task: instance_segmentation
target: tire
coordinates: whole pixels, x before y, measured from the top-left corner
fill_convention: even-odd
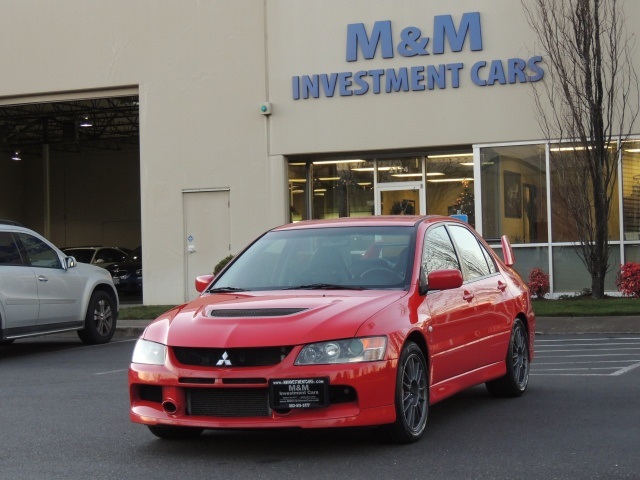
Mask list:
[[[84,328],[78,331],[78,335],[85,344],[103,344],[109,342],[115,333],[117,316],[115,302],[111,296],[105,292],[101,291],[95,291],[92,295],[87,310]]]
[[[507,373],[501,378],[487,382],[486,385],[488,391],[491,395],[499,397],[517,397],[523,395],[527,389],[529,376],[530,364],[528,336],[524,323],[519,318],[514,321],[506,358],[506,365]]]
[[[383,430],[387,440],[393,443],[406,444],[418,441],[423,435],[426,425],[429,407],[429,389],[427,368],[424,356],[420,348],[414,342],[408,342],[402,351],[398,365],[395,390],[395,398],[396,420],[393,424],[385,425]]]
[[[148,426],[149,430],[157,437],[163,439],[176,440],[194,438],[200,435],[205,430],[201,428],[191,427],[160,426]]]

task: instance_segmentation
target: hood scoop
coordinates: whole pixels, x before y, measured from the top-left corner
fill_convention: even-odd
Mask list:
[[[214,309],[209,312],[209,317],[218,318],[257,317],[279,317],[293,315],[308,310],[308,308],[256,308],[248,309],[242,308],[244,309]]]

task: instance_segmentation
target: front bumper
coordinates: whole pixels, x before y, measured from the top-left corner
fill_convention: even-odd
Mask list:
[[[164,366],[132,364],[129,371],[130,417],[133,422],[151,425],[187,426],[211,429],[296,427],[301,428],[316,428],[379,425],[395,422],[394,396],[396,360],[335,365],[293,366],[294,353],[277,365],[266,367],[199,367],[179,365],[170,354]],[[269,379],[293,379],[326,377],[330,380],[329,406],[314,408],[272,409],[269,405]],[[215,404],[204,408],[194,407],[194,403],[202,403],[202,397]],[[228,405],[219,406],[220,401]]]

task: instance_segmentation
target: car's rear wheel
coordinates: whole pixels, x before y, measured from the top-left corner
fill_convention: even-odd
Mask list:
[[[87,344],[101,344],[109,342],[115,333],[117,316],[115,301],[110,295],[102,291],[95,291],[90,299],[85,319],[85,324],[84,328],[78,331],[78,335],[83,342]]]
[[[530,363],[528,337],[523,321],[517,318],[514,322],[510,339],[506,360],[507,373],[501,378],[487,382],[486,385],[487,389],[491,395],[503,397],[516,397],[525,393],[528,384]]]
[[[402,351],[398,365],[395,396],[396,421],[392,424],[383,426],[387,439],[395,443],[400,443],[404,444],[418,441],[423,435],[426,425],[429,407],[429,390],[427,370],[425,359],[421,350],[414,342],[409,342]]]
[[[197,437],[205,430],[201,428],[189,427],[163,426],[148,426],[149,430],[156,436],[163,439],[185,439]]]

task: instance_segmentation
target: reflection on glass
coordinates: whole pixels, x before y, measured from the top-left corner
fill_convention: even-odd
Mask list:
[[[420,200],[419,189],[398,190],[391,190],[381,191],[381,213],[384,215],[415,215],[420,214]]]
[[[552,242],[575,242],[580,240],[579,223],[585,224],[584,219],[591,216],[591,224],[595,225],[593,201],[591,182],[588,172],[589,168],[589,151],[578,145],[563,144],[559,145],[551,145],[550,151],[551,155],[550,163],[552,223]],[[609,235],[609,240],[619,240],[619,206],[617,184],[617,179],[610,193],[610,212],[608,225]],[[611,166],[615,169],[616,162],[615,158],[610,158]],[[611,148],[611,156],[615,155],[615,148]]]
[[[374,214],[373,162],[364,160],[355,159],[351,160],[319,160],[313,162],[313,218],[321,219],[327,218],[369,216]]]
[[[545,149],[543,145],[526,145],[482,148],[480,152],[482,188],[483,235],[486,239],[495,240],[506,234],[512,244],[546,242],[548,225],[547,212],[547,205]]]
[[[422,181],[422,157],[401,157],[399,158],[378,160],[378,183],[384,183],[410,181]]]
[[[623,212],[624,240],[631,241],[635,241],[640,240],[640,141],[634,141],[632,142],[625,142],[622,149],[622,177],[623,199]]]
[[[288,165],[290,214],[289,217],[290,222],[294,222],[306,219],[308,219],[307,213],[306,192],[307,188],[306,173],[306,163],[293,163]]]
[[[578,293],[591,288],[591,277],[584,264],[579,258],[576,247],[568,246],[558,246],[553,248],[554,288],[554,292],[559,293]],[[613,266],[607,273],[605,279],[605,291],[616,291],[615,280],[620,262],[620,250],[617,245],[610,249],[609,265]]]
[[[469,224],[475,227],[475,210],[473,173],[473,152],[462,152],[464,153],[434,154],[427,156],[427,188],[426,192],[427,200],[427,213],[441,215],[465,214],[468,218]]]

